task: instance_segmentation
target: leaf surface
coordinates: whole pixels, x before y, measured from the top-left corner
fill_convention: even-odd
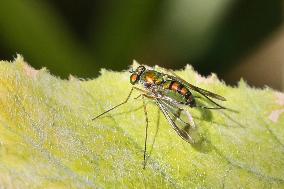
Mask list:
[[[187,81],[197,86],[224,96],[228,100],[220,104],[237,111],[188,109],[192,115],[203,139],[202,143],[191,145],[181,139],[170,126],[156,105],[149,100],[147,102],[147,111],[149,116],[148,155],[147,168],[143,170],[143,155],[145,131],[145,119],[142,100],[133,98],[140,94],[135,92],[128,103],[93,121],[90,119],[125,100],[131,88],[128,72],[114,72],[105,70],[101,70],[101,76],[92,80],[81,80],[71,76],[69,80],[63,80],[50,75],[46,69],[34,70],[20,56],[12,63],[1,61],[0,67],[0,186],[7,188],[156,188],[284,188],[284,94],[268,88],[260,89],[251,88],[244,81],[240,81],[238,87],[230,87],[219,81],[215,75],[205,78],[201,77],[188,65],[184,70],[175,72]]]

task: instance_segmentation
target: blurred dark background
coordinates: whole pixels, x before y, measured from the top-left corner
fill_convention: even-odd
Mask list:
[[[92,78],[98,75],[100,68],[106,68],[114,70],[126,70],[134,58],[141,64],[153,65],[157,64],[163,67],[177,69],[182,68],[189,62],[200,74],[207,75],[214,71],[220,78],[231,84],[235,84],[242,77],[252,85],[261,87],[267,85],[280,90],[284,89],[284,53],[283,1],[277,0],[172,0],[107,0],[103,1],[91,0],[72,1],[68,0],[0,0],[0,60],[12,60],[16,53],[20,53],[35,68],[47,67],[51,72],[64,78],[70,74],[86,78]]]

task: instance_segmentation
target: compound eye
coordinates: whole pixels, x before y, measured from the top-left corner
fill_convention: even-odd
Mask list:
[[[130,77],[130,82],[133,86],[138,80],[138,76],[135,72],[135,74],[132,74]]]
[[[138,73],[141,73],[145,71],[147,69],[143,66],[139,66],[137,69]]]

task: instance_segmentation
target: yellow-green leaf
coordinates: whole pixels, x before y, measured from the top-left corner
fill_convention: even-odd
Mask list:
[[[221,104],[237,111],[219,110],[200,110],[196,108],[188,108],[194,118],[204,141],[198,145],[191,145],[181,139],[170,126],[155,104],[147,100],[147,110],[149,118],[148,152],[149,156],[145,170],[143,170],[143,157],[145,130],[145,120],[142,99],[133,99],[140,94],[135,93],[126,104],[93,121],[90,119],[126,99],[131,87],[129,80],[129,72],[115,72],[103,70],[98,78],[91,80],[81,80],[71,76],[69,80],[63,80],[50,75],[46,69],[34,70],[20,56],[12,63],[1,61],[0,67],[0,187],[5,188],[284,188],[284,94],[268,88],[256,89],[249,87],[244,81],[240,81],[238,87],[230,87],[219,81],[215,75],[204,79],[188,66],[182,71],[175,72],[187,81],[195,85],[226,97],[227,101]]]

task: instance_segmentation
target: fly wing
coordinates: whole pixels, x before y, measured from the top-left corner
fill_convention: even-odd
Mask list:
[[[181,82],[186,86],[191,89],[203,95],[204,96],[208,96],[222,101],[226,101],[226,97],[225,99],[224,97],[214,93],[198,87],[191,84],[186,81],[178,76],[176,74],[173,73],[171,73],[175,75],[171,75],[165,74],[169,77],[174,80],[177,80]]]
[[[191,89],[199,93],[211,102],[217,106],[221,109],[228,109],[224,107],[219,104],[210,98],[208,97],[211,97],[222,101],[226,101],[227,100],[223,97],[219,95],[214,93],[201,88],[195,86],[187,82],[178,76],[177,75],[173,75],[175,73],[172,73],[172,75],[167,74],[165,74],[167,77],[180,82],[184,85],[190,89]]]
[[[157,69],[162,69],[168,72],[163,74],[164,76],[173,80],[179,81],[180,82],[190,89],[191,89],[199,93],[211,102],[217,106],[222,109],[228,109],[220,105],[211,99],[212,98],[213,98],[223,101],[226,101],[226,97],[225,99],[224,97],[214,93],[201,88],[195,86],[189,83],[180,77],[171,70],[167,70],[157,66],[156,65]],[[212,97],[210,98],[208,97]]]
[[[189,113],[185,110],[179,108],[175,105],[165,100],[157,99],[156,98],[156,103],[160,109],[163,113],[167,120],[180,137],[189,143],[193,144],[194,142],[195,144],[195,139],[192,137],[191,132],[193,132],[195,130],[195,126],[193,121]],[[184,117],[185,115],[185,119]]]
[[[222,101],[226,101],[227,100],[223,97],[219,95],[214,93],[201,88],[195,86],[186,82],[186,86],[187,84],[189,88],[194,90],[205,96],[208,96]]]

